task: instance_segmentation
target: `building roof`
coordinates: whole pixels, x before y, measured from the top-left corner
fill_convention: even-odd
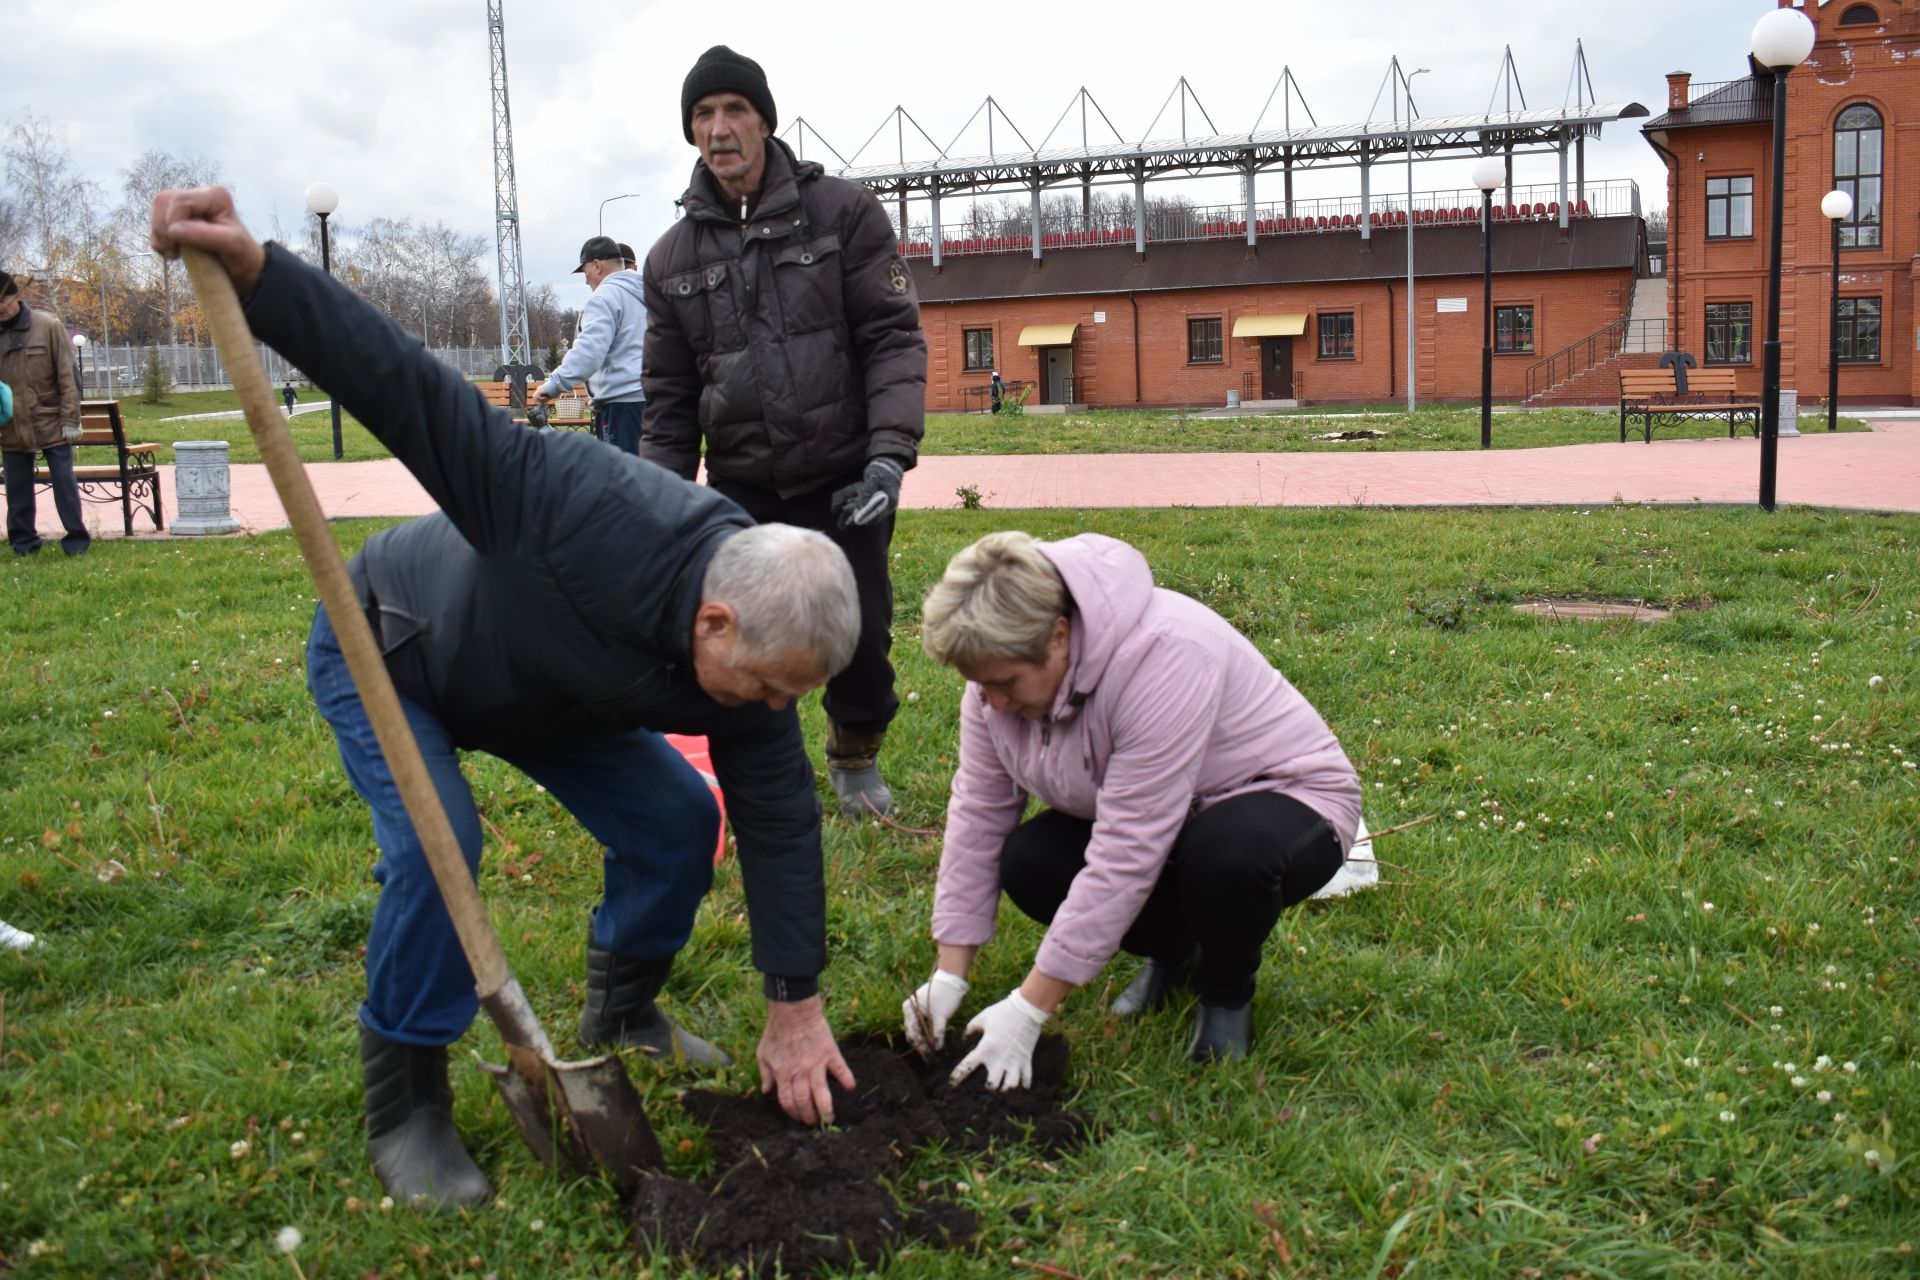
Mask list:
[[[1131,244],[1058,250],[1036,261],[1020,252],[946,258],[939,272],[924,258],[908,262],[921,300],[930,303],[1361,280],[1405,280],[1407,231],[1377,229],[1365,243],[1357,230],[1259,238],[1257,256],[1250,255],[1243,239],[1156,243],[1138,260]],[[1638,219],[1613,216],[1572,222],[1563,241],[1554,223],[1495,224],[1492,268],[1497,274],[1632,268],[1638,260]],[[1418,277],[1478,276],[1482,271],[1483,249],[1479,228],[1471,225],[1419,227],[1414,236],[1415,270]]]
[[[1415,153],[1426,159],[1447,153],[1487,154],[1509,145],[1518,153],[1556,149],[1578,137],[1598,137],[1603,124],[1649,114],[1642,104],[1629,102],[1415,119],[1390,123],[1372,122],[1140,141],[1097,147],[1058,147],[985,156],[939,157],[903,163],[843,167],[829,172],[886,193],[937,188],[948,191],[1026,188],[1038,178],[1044,184],[1083,176],[1155,174],[1208,168],[1347,166],[1369,156]]]
[[[1642,126],[1643,133],[1686,128],[1769,122],[1772,117],[1772,88],[1770,79],[1755,75],[1709,87],[1684,108],[1667,112]]]

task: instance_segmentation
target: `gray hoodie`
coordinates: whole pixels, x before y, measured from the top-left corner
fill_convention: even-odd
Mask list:
[[[620,271],[606,277],[585,306],[582,327],[570,352],[540,389],[553,397],[563,394],[591,378],[596,401],[643,401],[641,381],[643,344],[647,325],[642,276],[636,271]]]

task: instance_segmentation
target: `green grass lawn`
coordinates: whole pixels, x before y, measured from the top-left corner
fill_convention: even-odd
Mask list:
[[[1372,826],[1439,817],[1378,844],[1389,885],[1284,917],[1261,977],[1254,1056],[1218,1070],[1185,1065],[1186,1010],[1116,1023],[1104,1004],[1133,971],[1123,959],[1064,1008],[1081,1097],[1103,1136],[1065,1159],[918,1157],[907,1179],[955,1185],[985,1224],[972,1251],[917,1250],[879,1263],[881,1275],[929,1280],[1015,1276],[1014,1255],[1085,1277],[1687,1276],[1912,1277],[1920,1244],[1920,898],[1920,520],[1815,513],[1622,509],[1571,512],[1189,511],[1020,513],[1021,526],[1054,537],[1093,525],[1141,545],[1164,585],[1195,595],[1242,628],[1324,712],[1362,774]],[[45,937],[43,949],[0,956],[0,1269],[24,1276],[291,1277],[273,1233],[298,1226],[305,1276],[693,1276],[672,1259],[633,1260],[611,1187],[560,1180],[535,1163],[470,1059],[495,1047],[484,1018],[457,1048],[457,1117],[501,1194],[491,1206],[447,1220],[387,1208],[364,1157],[354,1027],[373,853],[371,830],[301,682],[312,593],[287,534],[201,544],[102,542],[81,562],[46,555],[0,568],[0,752],[0,917]],[[492,826],[481,885],[512,962],[554,1037],[570,1050],[598,851],[547,795],[492,760],[473,758],[468,776]],[[905,991],[925,978],[937,840],[830,821],[828,1014],[842,1033],[894,1027]],[[957,679],[918,653],[917,604],[950,553],[1009,517],[995,512],[907,513],[896,541],[901,712],[885,759],[908,825],[938,825],[954,760]],[[727,861],[670,986],[669,1010],[749,1064],[762,1017],[735,866]],[[1545,623],[1508,607],[1543,592],[1633,597],[1680,606],[1660,625]],[[702,1169],[702,1137],[672,1104],[685,1079],[631,1062],[677,1170]],[[1009,908],[962,1019],[1019,981],[1040,934]],[[372,525],[338,527],[352,547]],[[720,1079],[750,1089],[750,1066]]]
[[[922,453],[984,455],[991,454],[1459,450],[1480,448],[1480,420],[1478,406],[1427,407],[1409,415],[1403,409],[1380,406],[1314,409],[1205,418],[1191,412],[1111,410],[1069,415],[1007,414],[928,414]],[[1510,450],[1619,440],[1617,409],[1552,408],[1495,414],[1492,425],[1492,447]],[[1655,431],[1655,439],[1724,437],[1726,425],[1709,421],[1662,424]],[[1358,430],[1384,431],[1384,438],[1346,441],[1319,440],[1315,436]],[[1859,419],[1841,418],[1840,430],[1869,430]],[[1802,430],[1814,430],[1814,419],[1802,419]]]
[[[174,418],[239,409],[238,395],[230,391],[174,392],[157,404],[145,404],[136,393],[123,397],[120,403],[130,442],[144,441],[168,446],[183,440],[228,440],[230,460],[235,463],[258,463],[260,458],[244,418],[165,421]],[[333,461],[331,413],[324,410],[310,410],[291,417],[289,424],[302,460],[311,463]],[[342,413],[343,461],[364,461],[391,457],[388,451],[350,415]],[[307,387],[298,391],[302,403],[323,402],[324,394]],[[163,464],[174,461],[170,448],[161,454]]]
[[[1423,409],[1410,416],[1402,410],[1376,406],[1209,418],[1173,411],[1103,411],[1072,416],[928,414],[922,452],[929,455],[1088,453],[1355,451],[1469,449],[1479,448],[1479,411],[1471,406]],[[121,401],[130,436],[165,445],[181,440],[226,439],[232,462],[258,462],[258,453],[241,418],[167,422],[161,419],[239,408],[232,392],[176,392],[159,405],[146,405],[134,396]],[[1494,448],[1524,448],[1618,440],[1615,411],[1562,408],[1496,415],[1493,425]],[[327,412],[312,411],[294,416],[290,423],[301,457],[308,462],[332,461],[331,420]],[[345,459],[356,462],[391,456],[355,419],[345,414],[342,424]],[[1706,422],[1662,426],[1655,438],[1710,438],[1724,434],[1725,426]],[[1363,429],[1386,432],[1384,439],[1340,442],[1313,439],[1320,434]],[[1868,430],[1860,419],[1840,418],[1841,431]],[[321,394],[308,388],[300,394],[309,403]]]

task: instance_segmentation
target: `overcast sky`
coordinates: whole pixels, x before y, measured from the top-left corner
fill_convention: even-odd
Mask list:
[[[1259,5],[1198,7],[1130,0],[1070,6],[877,3],[861,0],[805,5],[754,0],[717,4],[505,0],[505,29],[527,282],[555,283],[564,302],[579,305],[587,288],[568,274],[606,196],[639,194],[606,207],[606,231],[642,250],[667,226],[695,159],[677,119],[680,82],[701,50],[725,42],[765,66],[784,128],[800,116],[849,159],[900,104],[945,148],[989,93],[1036,146],[1084,84],[1123,136],[1138,140],[1183,74],[1222,133],[1251,128],[1284,65],[1290,65],[1320,125],[1366,120],[1390,57],[1432,71],[1414,83],[1421,116],[1485,111],[1509,43],[1529,107],[1557,107],[1567,100],[1575,40],[1583,40],[1597,101],[1663,109],[1667,71],[1712,81],[1743,76],[1749,31],[1773,0],[1274,0]],[[90,0],[3,0],[10,72],[0,83],[0,122],[32,112],[62,128],[77,167],[117,195],[121,170],[149,147],[220,161],[258,233],[296,230],[307,184],[324,178],[340,191],[338,218],[355,223],[379,215],[445,222],[492,239],[494,188],[485,0]],[[1587,152],[1588,179],[1635,178],[1650,209],[1664,204],[1662,169],[1633,122],[1614,126]],[[1470,185],[1462,162],[1416,168],[1417,189]],[[1297,194],[1352,194],[1358,176],[1350,170],[1299,183]],[[860,164],[892,162],[898,150],[890,130],[856,158]],[[978,121],[952,152],[983,154],[986,134]],[[1531,159],[1518,180],[1552,180],[1553,160]],[[933,152],[908,134],[910,159]],[[1180,134],[1170,115],[1153,135]]]

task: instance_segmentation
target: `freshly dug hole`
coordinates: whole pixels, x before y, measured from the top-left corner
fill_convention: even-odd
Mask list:
[[[851,1038],[841,1050],[858,1083],[851,1093],[832,1082],[836,1121],[830,1130],[809,1129],[785,1117],[770,1096],[688,1091],[682,1107],[707,1128],[715,1163],[713,1173],[693,1184],[663,1174],[647,1178],[631,1203],[636,1249],[644,1256],[658,1248],[722,1273],[740,1265],[748,1276],[772,1276],[777,1263],[790,1277],[805,1277],[859,1261],[872,1262],[912,1241],[953,1247],[970,1241],[980,1225],[973,1211],[947,1198],[920,1199],[911,1188],[901,1188],[908,1210],[898,1206],[889,1178],[917,1151],[937,1144],[949,1152],[977,1153],[1009,1144],[1028,1144],[1045,1157],[1076,1147],[1090,1131],[1085,1113],[1059,1105],[1067,1088],[1068,1044],[1062,1036],[1045,1036],[1034,1051],[1032,1088],[997,1095],[984,1089],[979,1071],[958,1087],[947,1084],[948,1074],[965,1052],[953,1033],[937,1063],[923,1063],[893,1037]]]

